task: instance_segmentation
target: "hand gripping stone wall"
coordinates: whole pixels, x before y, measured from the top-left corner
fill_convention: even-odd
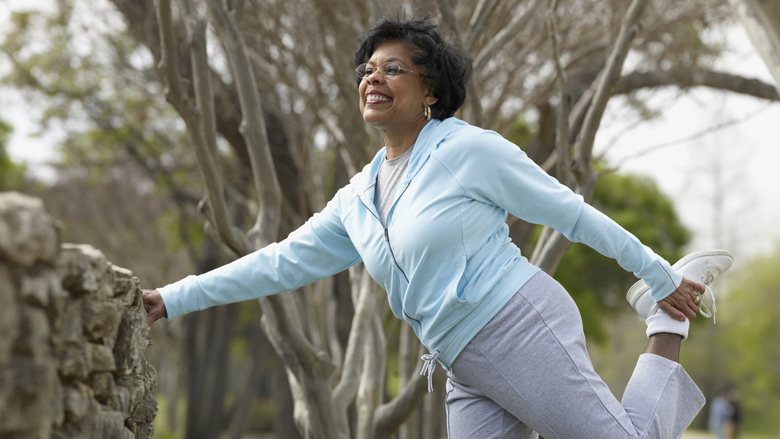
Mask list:
[[[87,245],[60,244],[58,230],[54,220],[45,213],[41,200],[16,193],[0,193],[0,439],[105,439],[153,438],[152,422],[157,413],[157,404],[152,395],[156,380],[156,370],[146,362],[144,353],[151,340],[147,333],[139,283],[130,270],[111,265],[101,252]]]

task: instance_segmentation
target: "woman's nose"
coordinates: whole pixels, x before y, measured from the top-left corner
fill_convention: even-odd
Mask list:
[[[374,83],[380,82],[380,78],[383,79],[385,78],[380,73],[378,69],[375,69],[370,75],[366,75],[366,80],[369,84]]]

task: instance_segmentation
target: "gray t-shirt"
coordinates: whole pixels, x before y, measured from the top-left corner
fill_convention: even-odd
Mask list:
[[[377,208],[382,224],[387,227],[387,218],[395,197],[397,187],[406,171],[413,147],[409,149],[396,158],[383,160],[378,173],[375,194],[374,203]]]

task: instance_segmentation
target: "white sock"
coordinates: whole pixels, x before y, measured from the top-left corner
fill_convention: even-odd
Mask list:
[[[690,321],[687,319],[683,322],[676,320],[660,309],[658,309],[657,312],[646,319],[647,328],[646,333],[648,338],[652,335],[660,333],[669,333],[681,335],[683,340],[687,339],[690,325]]]

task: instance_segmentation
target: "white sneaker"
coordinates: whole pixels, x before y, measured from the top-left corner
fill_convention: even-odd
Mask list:
[[[706,250],[692,253],[687,255],[674,264],[673,268],[685,277],[689,279],[704,285],[709,298],[697,293],[702,301],[700,311],[705,317],[711,317],[717,310],[715,304],[715,297],[709,286],[718,276],[728,270],[732,264],[733,260],[732,254],[725,250]],[[627,293],[626,298],[631,305],[642,317],[647,318],[656,313],[659,307],[651,295],[650,289],[642,279],[633,285]]]

